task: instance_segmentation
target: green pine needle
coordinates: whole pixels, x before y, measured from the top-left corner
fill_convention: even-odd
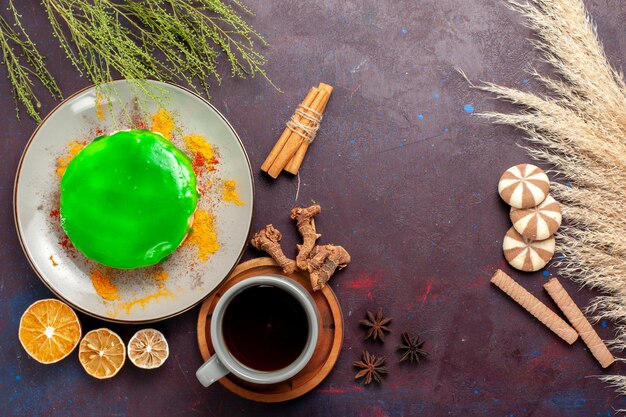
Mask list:
[[[2,53],[2,62],[6,67],[16,106],[16,113],[19,119],[19,102],[25,107],[27,114],[40,123],[41,117],[38,110],[42,105],[33,90],[34,84],[34,78],[38,79],[48,90],[53,97],[61,98],[61,92],[53,77],[46,68],[43,57],[38,51],[35,45],[28,36],[20,22],[21,15],[19,15],[12,1],[10,0],[7,9],[10,13],[14,24],[12,25],[4,17],[0,15],[0,49]]]
[[[267,46],[263,38],[241,17],[233,7],[219,0],[43,0],[42,4],[46,10],[55,36],[75,67],[97,85],[113,80],[112,70],[116,71],[125,79],[143,81],[149,79],[164,81],[184,82],[197,91],[193,82],[197,80],[207,97],[211,78],[219,84],[221,80],[218,70],[218,57],[222,52],[229,61],[232,75],[243,78],[260,74],[267,78],[264,68],[267,59],[256,49],[255,41]],[[247,15],[249,10],[236,1],[235,4]]]
[[[232,6],[221,0],[41,0],[42,5],[50,22],[53,34],[73,66],[98,87],[113,80],[118,76],[133,81],[133,87],[157,100],[161,99],[145,81],[149,79],[184,83],[199,93],[204,92],[208,98],[211,80],[220,84],[219,56],[223,54],[229,62],[231,75],[240,78],[253,77],[258,74],[269,80],[264,69],[267,59],[259,50],[257,45],[266,46],[266,42],[240,14],[253,15],[239,0],[232,0]],[[28,37],[20,22],[18,14],[11,0],[8,8],[15,22],[13,27],[0,15],[0,46],[16,100],[22,103],[30,116],[41,122],[38,110],[40,103],[33,91],[33,77],[38,78],[54,97],[60,96],[59,88],[44,64],[44,60]]]

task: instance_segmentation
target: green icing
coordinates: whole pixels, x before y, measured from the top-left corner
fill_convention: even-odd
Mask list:
[[[199,195],[196,188],[196,179],[190,158],[161,136],[145,130],[132,130],[99,137],[77,154],[67,167],[61,181],[60,213],[62,226],[75,247],[87,257],[107,266],[124,269],[143,267],[158,263],[174,251],[181,243],[189,230],[189,219],[195,211]]]

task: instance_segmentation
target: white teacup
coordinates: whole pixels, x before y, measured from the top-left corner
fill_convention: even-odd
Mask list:
[[[280,276],[267,275],[248,278],[236,284],[224,293],[214,309],[211,320],[210,333],[215,354],[197,370],[196,375],[201,384],[207,387],[224,376],[230,373],[243,380],[257,384],[272,384],[284,381],[294,376],[304,368],[310,360],[314,352],[318,337],[318,315],[315,303],[308,291],[298,283]],[[306,318],[308,337],[301,352],[293,362],[280,369],[269,371],[258,370],[244,364],[230,351],[225,340],[223,327],[225,314],[232,301],[245,290],[255,286],[266,287],[274,287],[283,291],[300,305],[304,311]],[[253,310],[248,314],[256,314]]]

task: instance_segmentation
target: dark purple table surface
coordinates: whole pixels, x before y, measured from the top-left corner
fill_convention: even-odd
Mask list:
[[[488,80],[535,92],[541,89],[525,70],[541,62],[527,40],[533,36],[520,17],[495,0],[343,1],[246,1],[258,15],[250,21],[267,37],[268,74],[285,92],[280,94],[261,78],[243,81],[227,79],[212,91],[212,103],[228,117],[246,145],[254,170],[256,186],[254,229],[271,222],[285,232],[284,243],[290,254],[298,236],[288,217],[289,208],[316,200],[324,209],[317,222],[323,242],[344,244],[351,252],[353,263],[331,281],[344,311],[346,333],[340,359],[330,375],[312,393],[288,403],[267,405],[240,399],[218,385],[204,390],[193,375],[201,360],[195,339],[198,308],[153,326],[164,332],[172,348],[168,362],[158,370],[142,371],[127,363],[118,376],[103,382],[84,374],[75,354],[59,363],[44,367],[28,357],[16,339],[20,314],[35,300],[52,296],[30,267],[18,243],[13,222],[12,187],[18,159],[36,124],[25,116],[17,122],[4,67],[0,67],[0,115],[3,125],[0,142],[0,213],[3,220],[0,235],[0,414],[4,416],[230,415],[331,416],[612,416],[626,401],[592,376],[604,373],[580,340],[569,347],[488,283],[495,269],[501,267],[554,309],[541,285],[559,271],[549,268],[530,275],[512,271],[503,259],[500,243],[509,225],[507,209],[496,193],[497,179],[510,165],[531,161],[517,145],[524,143],[520,132],[481,121],[472,112],[514,109],[470,88],[454,70],[461,67],[472,80]],[[323,80],[336,86],[320,133],[301,171],[299,197],[296,199],[297,179],[287,174],[272,182],[258,168],[290,115],[309,87]],[[76,72],[59,49],[37,0],[17,1],[31,35],[48,57],[47,62],[66,96],[89,83]],[[626,51],[626,3],[620,0],[584,1],[596,22],[610,62],[620,68]],[[354,382],[352,363],[364,348],[387,357],[390,371],[382,386],[364,387]],[[364,343],[357,323],[368,310],[381,306],[395,318],[385,345]],[[396,348],[403,330],[421,333],[431,356],[417,367],[399,366]],[[139,327],[108,324],[80,314],[84,330],[108,325],[127,341]],[[564,281],[581,307],[595,294]],[[613,324],[603,322],[595,326],[604,338],[612,337]],[[43,99],[44,115],[57,103]],[[245,259],[259,255],[248,247]],[[616,364],[611,371],[624,373],[624,367]]]

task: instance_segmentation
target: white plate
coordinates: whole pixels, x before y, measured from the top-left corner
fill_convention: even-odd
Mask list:
[[[135,96],[133,87],[126,80],[111,82],[111,105],[101,104],[101,97],[93,87],[82,90],[67,99],[48,115],[32,136],[26,146],[17,170],[14,192],[14,214],[19,239],[25,253],[34,270],[46,285],[59,297],[81,311],[108,321],[137,323],[156,321],[182,313],[200,302],[225,279],[237,263],[245,247],[251,226],[253,207],[253,181],[249,160],[241,142],[231,125],[211,104],[188,90],[166,83],[150,82],[164,97],[159,105],[142,93]],[[148,129],[151,123],[149,115],[154,114],[161,106],[173,114],[177,128],[172,141],[185,151],[181,137],[191,133],[203,135],[219,151],[217,170],[204,175],[219,184],[221,180],[232,179],[236,181],[238,194],[245,204],[240,206],[222,200],[218,185],[203,194],[198,209],[206,209],[214,215],[220,249],[205,262],[200,262],[194,246],[184,244],[158,266],[170,276],[163,282],[155,278],[156,267],[131,270],[118,270],[103,267],[87,259],[73,248],[69,249],[59,243],[66,238],[53,211],[58,208],[60,177],[56,174],[57,159],[67,153],[68,142],[74,140],[90,140],[99,134],[136,127],[138,118],[131,114],[146,114]],[[96,269],[105,273],[119,290],[120,300],[107,301],[98,295],[91,280],[91,271]],[[136,96],[141,104],[142,111],[138,113]],[[101,109],[100,118],[96,112]]]

